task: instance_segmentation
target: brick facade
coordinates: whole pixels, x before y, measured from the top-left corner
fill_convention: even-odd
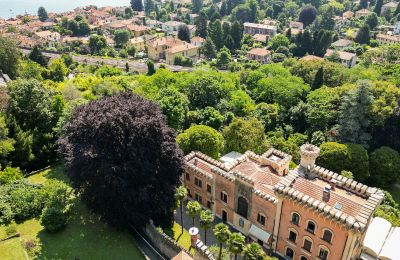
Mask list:
[[[214,214],[251,239],[274,251],[287,259],[305,260],[318,259],[356,259],[361,252],[360,240],[364,235],[373,212],[383,198],[383,192],[375,188],[371,188],[315,165],[315,161],[319,153],[319,148],[308,144],[301,147],[301,164],[294,171],[288,168],[291,156],[272,148],[262,155],[257,155],[251,152],[247,152],[231,162],[222,163],[198,152],[193,152],[186,156],[186,170],[184,178],[184,185],[189,189],[191,199],[201,199],[201,203],[204,208],[209,208]],[[293,223],[293,213],[298,214],[298,223]]]

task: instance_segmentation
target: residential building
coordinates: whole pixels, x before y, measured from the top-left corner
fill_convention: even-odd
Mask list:
[[[381,11],[381,15],[386,13],[389,12],[394,12],[396,10],[398,3],[393,1],[391,1],[383,5],[382,6]]]
[[[355,12],[355,17],[358,18],[365,16],[369,16],[372,12],[367,9],[362,9]]]
[[[354,42],[352,40],[344,39],[340,39],[336,41],[331,44],[331,47],[333,47],[337,50],[342,50],[348,47],[351,47],[352,46]]]
[[[303,30],[303,24],[304,23],[300,22],[293,21],[289,23],[289,27],[292,29],[298,29]]]
[[[248,51],[246,56],[248,60],[252,60],[257,61],[264,64],[267,63],[271,62],[271,51],[267,50],[263,48],[254,48]]]
[[[0,87],[8,85],[7,84],[7,82],[9,82],[11,80],[7,74],[2,73],[1,69],[0,71]]]
[[[189,14],[190,23],[193,24],[194,24],[199,16],[198,14]]]
[[[129,45],[132,46],[137,50],[135,51],[144,51],[145,49],[145,41],[143,37],[136,37],[129,40]]]
[[[268,36],[264,34],[257,34],[253,35],[253,37],[254,41],[259,43],[264,44],[267,42]]]
[[[246,22],[245,24],[244,22],[244,34],[248,34],[252,35],[259,34],[264,34],[268,36],[270,38],[274,37],[277,33],[277,27],[273,25],[267,25],[263,24],[251,23]]]
[[[171,35],[175,33],[175,35],[178,31],[179,26],[184,25],[185,25],[185,23],[176,21],[168,21],[162,24],[162,29],[167,35]]]
[[[50,46],[51,45],[55,45],[53,44],[57,42],[61,39],[61,35],[57,32],[45,31],[39,31],[41,32],[36,32],[34,33],[34,37],[45,42]]]
[[[313,55],[305,55],[307,56],[302,56],[304,57],[300,58],[300,60],[305,61],[322,61],[323,59],[323,58]]]
[[[303,144],[300,149],[301,160],[299,166],[292,170],[288,169],[292,156],[272,148],[260,156],[248,151],[244,154],[224,156],[218,161],[198,152],[192,152],[185,157],[186,165],[185,172],[182,177],[190,198],[196,200],[204,207],[209,209],[224,222],[230,225],[250,239],[271,250],[286,259],[307,260],[315,259],[332,260],[344,259],[342,260],[358,259],[362,251],[362,241],[374,212],[384,197],[383,191],[368,186],[318,166],[315,163],[320,151],[318,147],[308,144]]]
[[[165,51],[170,48],[180,45],[182,45],[184,42],[179,39],[178,39],[174,37],[169,36],[161,38],[150,41],[147,42],[148,52],[148,57],[153,60],[157,61],[161,59],[165,59],[166,58]]]
[[[143,35],[147,33],[148,32],[150,28],[146,26],[140,25],[127,25],[126,28],[132,33],[134,37],[138,37]]]
[[[355,13],[351,11],[347,11],[343,13],[342,16],[344,19],[349,19],[353,18],[354,14]]]
[[[400,33],[400,21],[397,21],[394,26],[394,28],[393,32],[395,35],[399,35]]]
[[[205,39],[201,37],[197,36],[193,37],[191,39],[191,44],[198,47],[202,47],[205,41]]]
[[[376,37],[377,41],[382,45],[386,45],[399,44],[400,42],[400,35],[392,35],[382,34],[378,34]]]
[[[337,53],[339,56],[340,61],[342,65],[349,68],[353,67],[356,63],[357,57],[355,53],[353,53],[342,51],[337,51]],[[334,54],[335,52],[334,50],[328,49],[324,57],[328,57]]]
[[[174,65],[174,61],[176,56],[180,55],[186,58],[193,60],[193,62],[197,61],[199,54],[199,47],[196,46],[186,42],[183,42],[183,44],[175,46],[170,48],[165,51],[166,63],[170,65]]]
[[[268,25],[277,26],[278,22],[277,20],[265,19],[262,21],[262,24]]]

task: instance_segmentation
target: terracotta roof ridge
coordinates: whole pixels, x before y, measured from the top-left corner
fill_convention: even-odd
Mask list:
[[[265,193],[262,191],[258,189],[254,188],[252,191],[254,194],[266,200],[267,201],[274,203],[272,204],[276,204],[278,203],[278,199],[270,195]]]
[[[187,169],[188,168],[192,168],[191,169],[198,174],[203,176],[210,180],[213,179],[213,176],[205,171],[194,165],[190,164],[186,164]]]
[[[339,183],[336,184],[337,186],[356,194],[363,197],[368,197],[373,194],[378,192],[380,190],[372,187],[368,187],[368,186],[364,184],[348,178],[344,176],[317,165],[311,169],[311,172],[317,175],[317,177],[323,180],[328,181],[335,180]]]

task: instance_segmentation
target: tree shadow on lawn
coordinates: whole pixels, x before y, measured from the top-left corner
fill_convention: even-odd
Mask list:
[[[137,249],[133,241],[126,237],[126,233],[117,231],[101,221],[98,215],[90,213],[83,203],[78,202],[74,207],[71,219],[65,229],[53,234],[47,232],[43,230],[38,234],[38,238],[42,244],[42,248],[38,259],[141,259],[140,257],[135,258],[135,254]]]
[[[56,166],[51,168],[46,172],[45,172],[43,176],[48,179],[53,179],[61,181],[67,184],[70,184],[70,181],[68,177],[64,171],[64,169],[62,165],[58,165]]]

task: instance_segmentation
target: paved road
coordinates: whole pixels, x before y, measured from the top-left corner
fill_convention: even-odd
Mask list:
[[[86,55],[72,55],[73,60],[79,63],[83,63],[91,65],[102,65],[102,64],[106,65],[113,66],[123,69],[125,69],[125,64],[128,62],[131,71],[136,71],[140,73],[147,73],[147,65],[143,62],[126,59],[105,58],[101,57],[92,56]],[[167,68],[175,72],[185,72],[183,71],[189,72],[194,69],[190,67],[185,67],[172,65],[162,64]],[[51,59],[60,58],[61,54],[47,52],[43,52],[43,55]],[[31,50],[24,49],[20,50],[25,54],[29,54]],[[161,64],[156,62],[155,67],[158,68]]]
[[[131,227],[131,232],[135,239],[136,244],[145,256],[147,260],[167,260],[168,258],[163,255],[162,254],[162,253],[157,250],[154,245],[152,245],[150,241],[143,232],[140,231],[133,227]]]

